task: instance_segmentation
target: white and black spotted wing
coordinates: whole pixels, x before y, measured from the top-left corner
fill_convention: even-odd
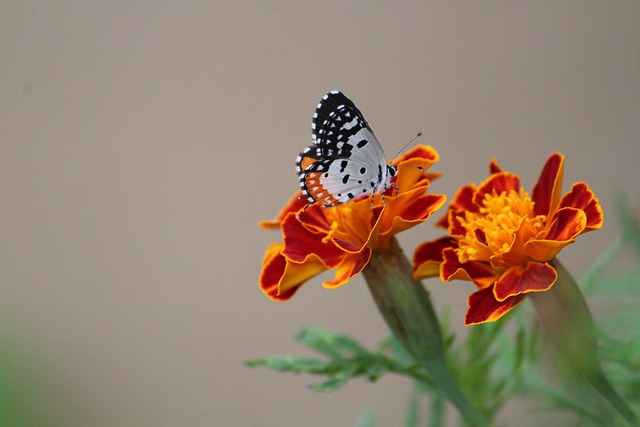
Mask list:
[[[315,144],[306,148],[297,158],[296,167],[303,193],[310,203],[320,202],[326,207],[337,205],[358,197],[384,192],[397,170],[395,166],[387,164],[383,150],[374,134],[361,113],[351,100],[339,91],[332,91],[324,96],[318,105],[313,117],[312,128],[312,137]]]

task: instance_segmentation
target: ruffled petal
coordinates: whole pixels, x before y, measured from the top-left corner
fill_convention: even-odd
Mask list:
[[[396,184],[400,193],[402,193],[418,186],[429,186],[429,181],[441,175],[436,173],[426,173],[425,171],[439,159],[439,155],[432,147],[424,145],[420,145],[408,151],[405,155],[400,156],[397,161],[392,163],[398,165],[398,174]]]
[[[443,250],[446,248],[453,248],[457,246],[457,241],[450,237],[443,237],[434,241],[423,243],[415,251],[413,259],[413,274],[415,279],[419,280],[423,278],[438,276],[440,271],[440,264],[444,261],[443,254]]]
[[[469,184],[462,187],[457,191],[453,201],[450,204],[446,215],[437,222],[436,226],[446,229],[450,235],[463,235],[466,231],[455,218],[462,212],[468,211],[473,212],[479,212],[479,205],[474,204],[473,199],[476,189],[475,185]]]
[[[603,212],[598,200],[585,183],[580,182],[573,185],[570,191],[562,197],[559,203],[559,208],[568,207],[576,208],[582,210],[586,215],[586,231],[589,231],[601,228],[603,221]]]
[[[470,261],[461,264],[453,248],[446,248],[442,251],[444,262],[441,264],[440,275],[442,281],[447,282],[456,279],[471,281],[479,288],[483,288],[489,286],[494,283],[497,278],[495,270],[486,262]]]
[[[347,255],[337,270],[334,280],[322,282],[325,288],[335,288],[344,285],[353,277],[362,271],[369,261],[371,257],[372,250],[367,247],[361,253]]]
[[[540,233],[540,237],[526,241],[523,246],[523,254],[529,258],[539,262],[546,262],[552,259],[565,247],[570,244],[575,242],[575,237],[583,232],[586,221],[586,216],[581,211],[571,208],[562,208],[551,218],[546,230]]]
[[[575,242],[575,240],[568,240],[562,241],[537,239],[539,240],[532,240],[524,244],[524,254],[533,260],[540,262],[546,262],[556,257],[559,252],[565,247]]]
[[[320,233],[314,233],[305,227],[298,219],[296,214],[292,214],[286,216],[282,224],[284,239],[284,248],[282,251],[283,256],[294,262],[301,263],[305,262],[312,254],[322,261],[326,268],[331,268],[335,267],[342,261],[344,254],[340,249],[328,239],[324,239],[325,235]]]
[[[549,215],[555,211],[559,201],[563,178],[564,164],[564,155],[556,152],[549,157],[544,166],[533,190],[532,199],[534,203],[534,215]]]
[[[479,186],[473,197],[473,202],[478,206],[482,206],[484,198],[486,194],[499,194],[513,190],[517,192],[520,187],[520,181],[519,176],[508,172],[502,172],[493,174]]]
[[[310,256],[305,263],[294,263],[288,260],[281,254],[282,244],[278,243],[271,244],[265,254],[262,271],[259,280],[260,287],[269,298],[275,301],[285,301],[291,298],[299,288],[303,284],[309,279],[326,270],[322,262],[315,256]]]
[[[528,241],[524,244],[524,254],[537,261],[544,262],[551,260],[565,247],[575,241],[575,237],[584,232],[587,220],[584,212],[578,209],[566,207],[558,210],[551,219],[550,223],[547,227],[547,231],[541,238]]]
[[[333,231],[330,238],[336,245],[344,251],[350,253],[360,253],[365,246],[378,248],[377,233],[373,233],[377,228],[382,216],[385,206],[379,205],[372,207],[369,198],[354,202],[349,206],[345,206],[343,211],[338,211],[342,206],[332,208],[327,214],[330,218],[333,215],[341,215],[333,221],[337,226]]]
[[[446,202],[446,196],[433,194],[423,194],[425,189],[420,187],[405,193],[401,194],[388,205],[382,215],[377,233],[379,241],[377,247],[386,247],[390,238],[399,233],[427,220],[433,212],[440,208]]]
[[[457,212],[465,211],[478,212],[481,205],[474,204],[474,195],[477,190],[476,186],[473,184],[467,184],[462,187],[457,191],[453,201],[450,206],[451,209]]]
[[[301,211],[296,214],[296,218],[304,227],[313,232],[326,234],[330,232],[331,228],[331,223],[327,218],[325,214],[326,213],[326,209],[322,207],[320,203],[316,203]],[[340,209],[339,205],[336,209]]]
[[[510,297],[530,292],[538,292],[548,290],[555,282],[557,278],[557,273],[554,268],[546,264],[534,262],[529,262],[524,269],[516,265],[508,269],[495,284],[493,291],[496,301],[503,301]]]
[[[521,294],[507,299],[503,301],[497,301],[494,296],[492,287],[488,287],[480,290],[472,294],[468,297],[468,309],[465,318],[464,324],[468,326],[488,322],[496,321],[506,314],[513,308],[522,302],[526,294]]]
[[[585,212],[579,209],[568,207],[560,208],[551,219],[551,222],[548,226],[548,231],[544,237],[548,240],[565,241],[574,239],[585,230],[587,223],[587,218]]]

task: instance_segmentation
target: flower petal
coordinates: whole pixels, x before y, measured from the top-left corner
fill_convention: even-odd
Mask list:
[[[333,222],[338,225],[331,236],[331,240],[340,248],[345,252],[354,253],[358,253],[362,251],[365,246],[374,247],[378,247],[377,234],[373,232],[377,228],[384,210],[384,205],[377,205],[372,208],[370,199],[368,198],[351,203],[345,206],[341,205],[333,208],[327,213],[327,216],[339,215]]]
[[[564,155],[556,152],[551,155],[546,162],[543,168],[536,184],[533,190],[532,199],[534,203],[534,215],[549,215],[553,213],[558,205],[563,178],[564,164]]]
[[[494,156],[491,161],[489,166],[489,170],[490,174],[496,174],[502,172],[502,170]]]
[[[526,294],[521,294],[501,301],[497,301],[494,296],[492,287],[488,287],[480,290],[472,294],[468,297],[468,309],[465,318],[464,324],[468,326],[488,322],[496,321],[516,306],[521,303]]]
[[[420,186],[428,185],[430,180],[439,176],[441,174],[433,173],[425,173],[425,171],[439,159],[439,154],[432,147],[424,145],[419,145],[399,157],[396,162],[392,162],[398,166],[398,173],[396,183],[398,190],[402,193],[416,187],[419,183]],[[418,167],[422,167],[421,171]]]
[[[346,256],[344,260],[337,269],[334,280],[322,282],[325,288],[336,288],[345,284],[353,277],[362,271],[369,261],[371,257],[372,250],[366,246],[362,252],[355,254],[350,254]]]
[[[535,262],[529,262],[524,269],[516,265],[508,269],[495,284],[493,291],[496,301],[504,301],[508,298],[524,293],[546,291],[554,284],[557,278],[557,274],[554,268],[546,264]]]
[[[267,250],[263,262],[263,266],[259,281],[260,287],[269,298],[275,301],[284,301],[290,299],[304,282],[327,269],[316,256],[310,256],[306,262],[300,264],[289,261],[281,254],[282,244],[278,243],[274,243]]]
[[[564,241],[573,239],[583,232],[587,223],[587,218],[585,212],[579,209],[569,207],[565,207],[558,210],[555,215],[551,218],[551,222],[548,226],[548,231],[545,236],[546,239],[551,240]]]
[[[305,262],[310,255],[314,255],[323,262],[326,268],[332,268],[338,265],[342,260],[345,254],[340,249],[328,239],[324,239],[325,235],[321,233],[314,233],[305,227],[299,220],[295,212],[286,216],[282,224],[284,239],[284,247],[282,253],[288,260],[299,263]]]
[[[598,200],[597,200],[592,192],[585,183],[580,182],[573,185],[570,191],[562,197],[559,204],[559,208],[568,207],[578,208],[585,212],[587,220],[586,221],[586,231],[589,231],[601,228],[603,221],[603,212]]]
[[[575,242],[575,240],[555,241],[557,240],[531,240],[533,241],[526,242],[524,246],[524,253],[530,258],[539,262],[546,262],[556,257],[557,255],[562,249],[570,244]]]
[[[297,220],[307,229],[313,232],[327,234],[331,229],[331,223],[327,218],[325,214],[326,213],[326,209],[322,207],[320,203],[314,203],[306,209],[298,212],[296,215]]]
[[[487,262],[469,261],[465,263],[460,263],[458,257],[453,248],[445,248],[442,252],[444,261],[441,265],[440,272],[441,281],[447,282],[456,279],[472,281],[478,288],[482,288],[492,285],[496,279],[496,273]]]
[[[415,279],[418,280],[428,277],[438,276],[440,271],[440,264],[444,261],[443,254],[443,250],[446,248],[453,248],[457,246],[456,240],[450,237],[443,237],[434,241],[422,243],[415,251],[413,259],[413,274]]]
[[[280,228],[282,222],[285,216],[290,212],[296,212],[304,208],[309,202],[303,197],[301,192],[299,191],[295,193],[283,207],[274,220],[263,220],[258,223],[259,227],[266,229],[275,229]]]
[[[518,191],[520,187],[520,181],[519,176],[508,172],[501,172],[499,173],[493,174],[479,186],[473,197],[473,202],[478,206],[482,206],[485,194],[500,194],[503,192],[508,192],[511,190]]]
[[[379,240],[376,247],[386,247],[390,238],[399,233],[427,220],[433,212],[440,208],[446,202],[446,196],[434,194],[422,194],[426,189],[426,187],[419,187],[412,190],[401,194],[387,205],[380,220],[380,224],[377,230]]]
[[[531,240],[525,243],[524,248],[524,253],[534,260],[544,262],[552,259],[566,246],[574,242],[577,236],[585,231],[587,219],[586,214],[581,210],[575,208],[565,207],[557,211],[550,220],[547,232],[539,239]]]
[[[439,155],[437,151],[433,147],[426,145],[416,145],[415,147],[407,151],[405,154],[398,156],[398,163],[405,162],[415,158],[423,161],[427,161],[431,165],[438,161]]]
[[[436,226],[446,229],[451,235],[464,235],[465,230],[455,218],[459,214],[465,211],[478,212],[479,206],[473,203],[473,199],[476,189],[475,185],[469,184],[462,187],[457,191],[453,201],[449,205],[446,215],[437,222]]]

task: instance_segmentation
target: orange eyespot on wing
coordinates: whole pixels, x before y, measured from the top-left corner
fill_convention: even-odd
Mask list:
[[[299,168],[303,171],[308,169],[310,167],[317,162],[317,159],[310,157],[303,157],[299,164]]]

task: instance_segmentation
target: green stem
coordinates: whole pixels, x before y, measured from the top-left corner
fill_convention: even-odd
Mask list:
[[[368,286],[380,312],[396,338],[429,375],[440,391],[459,411],[467,422],[473,426],[489,426],[488,422],[470,402],[461,390],[454,376],[445,363],[444,348],[439,324],[428,293],[421,284],[413,279],[411,265],[402,251],[395,238],[392,238],[389,249],[379,249],[373,252],[371,259],[363,271]]]
[[[529,295],[545,332],[557,348],[561,356],[573,370],[587,380],[616,410],[630,425],[638,426],[638,420],[636,416],[608,381],[601,367],[598,355],[597,338],[595,325],[585,300],[577,284],[571,275],[556,258],[549,262],[556,270],[558,274],[557,280],[551,289],[545,292],[534,292]]]

